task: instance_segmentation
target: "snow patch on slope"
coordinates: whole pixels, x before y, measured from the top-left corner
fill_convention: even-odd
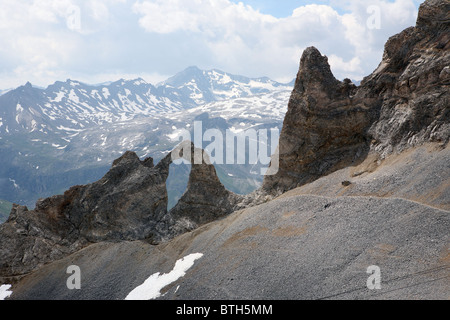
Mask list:
[[[0,300],[3,300],[9,297],[13,292],[9,290],[11,287],[11,285],[7,284],[9,285],[1,285],[0,288]]]
[[[191,254],[177,261],[174,268],[171,272],[166,274],[160,275],[160,273],[156,273],[152,275],[141,285],[137,287],[132,291],[128,294],[125,300],[148,300],[157,298],[161,296],[160,292],[163,288],[172,283],[176,281],[185,275],[187,270],[191,268],[196,260],[201,258],[204,255],[201,253],[194,253],[196,254]]]

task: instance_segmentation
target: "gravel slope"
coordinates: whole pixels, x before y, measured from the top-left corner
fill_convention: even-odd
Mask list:
[[[371,197],[328,197],[309,195],[299,195],[275,200],[259,206],[235,213],[222,220],[206,225],[190,233],[183,235],[164,245],[152,246],[144,242],[104,243],[93,245],[69,257],[45,266],[13,287],[12,299],[123,299],[135,288],[156,272],[167,273],[171,271],[176,261],[192,253],[204,254],[182,278],[163,289],[163,299],[448,299],[450,290],[449,281],[449,245],[448,231],[450,227],[449,212],[402,199],[386,199]],[[67,268],[71,264],[79,265],[82,273],[82,289],[71,291],[66,288]],[[366,285],[369,274],[365,272],[370,265],[379,266],[381,271],[381,290],[369,290]]]
[[[376,163],[370,157],[364,163],[337,171],[312,183],[286,193],[276,199],[258,206],[235,212],[228,216],[180,236],[167,243],[155,246],[143,241],[95,244],[61,260],[48,264],[13,286],[11,299],[122,299],[154,273],[168,274],[173,269],[176,261],[193,253],[204,254],[184,276],[162,289],[162,299],[444,299],[450,298],[450,243],[449,239],[450,221],[448,180],[450,182],[450,148],[439,149],[432,143]],[[69,275],[65,272],[70,264],[81,267],[81,290],[68,290],[66,284]],[[381,272],[381,290],[368,290],[366,283],[368,278],[367,267],[377,265]],[[342,181],[351,180],[351,185],[343,186]]]
[[[382,160],[370,155],[363,163],[340,170],[301,187],[285,193],[283,196],[287,196],[303,194],[311,194],[333,196],[358,196],[393,197],[402,198],[450,211],[450,144],[445,149],[436,143],[429,143],[420,147],[412,148],[399,154],[394,155]],[[348,187],[342,185],[344,181],[352,182]]]

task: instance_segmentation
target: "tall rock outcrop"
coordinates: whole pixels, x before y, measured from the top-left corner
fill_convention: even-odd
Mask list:
[[[380,116],[371,127],[369,131],[374,140],[371,145],[372,149],[383,157],[393,152],[400,152],[409,147],[416,146],[429,141],[441,142],[443,145],[448,143],[450,132],[450,3],[446,0],[433,0],[424,2],[420,8],[416,26],[409,28],[390,38],[386,44],[382,62],[374,72],[363,80],[358,94],[362,97],[370,93],[378,94],[382,103],[380,111]]]
[[[113,162],[112,168],[102,179],[89,185],[72,187],[63,194],[40,200],[36,203],[36,208],[31,211],[23,206],[14,206],[7,222],[0,226],[0,279],[18,277],[35,269],[44,264],[61,258],[90,244],[105,241],[122,241],[145,240],[155,244],[168,240],[181,233],[185,232],[233,211],[235,203],[239,200],[238,196],[226,190],[220,182],[214,169],[203,150],[196,149],[190,142],[182,142],[183,150],[191,150],[183,154],[170,153],[155,166],[151,157],[141,161],[134,152],[127,152],[121,157]],[[188,188],[180,201],[171,211],[167,213],[167,196],[166,183],[171,163],[181,157],[193,163]],[[205,154],[201,162],[193,164],[195,152]]]
[[[347,80],[341,82],[336,79],[331,72],[327,57],[321,55],[317,48],[311,47],[305,50],[302,56],[300,69],[298,73],[295,86],[290,99],[279,142],[279,166],[277,174],[265,177],[263,188],[269,192],[282,192],[310,182],[327,173],[348,165],[355,161],[368,152],[370,139],[367,131],[377,116],[378,102],[376,98],[370,99],[355,99],[357,87]]]
[[[277,174],[265,177],[262,189],[265,193],[278,194],[305,184],[346,166],[353,165],[364,159],[369,152],[374,153],[382,159],[392,152],[400,152],[407,148],[431,141],[441,142],[443,145],[448,143],[450,128],[450,89],[450,2],[446,0],[430,0],[421,5],[416,25],[390,38],[386,44],[382,61],[377,69],[356,87],[347,79],[341,82],[332,75],[327,59],[314,47],[307,48],[303,53],[294,89],[290,99],[279,142],[279,169]]]
[[[210,161],[208,154],[203,150],[195,147],[193,143],[186,141],[178,146],[173,152],[179,151],[178,157],[182,158],[191,164],[191,172],[186,190],[176,205],[168,212],[179,224],[182,220],[186,225],[187,229],[191,229],[203,224],[213,221],[234,211],[238,203],[241,201],[242,197],[229,191],[223,186],[218,177],[214,166]]]

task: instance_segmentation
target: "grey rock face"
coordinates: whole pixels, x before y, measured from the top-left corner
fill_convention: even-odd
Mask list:
[[[186,191],[175,207],[171,209],[169,213],[175,220],[180,221],[187,225],[187,230],[195,228],[202,224],[213,221],[234,211],[235,207],[242,197],[227,190],[221,183],[217,175],[214,167],[210,162],[209,157],[206,152],[201,149],[197,148],[191,143],[186,141],[173,151],[181,150],[180,156],[192,164],[190,177]],[[190,154],[184,153],[185,150],[190,150]],[[199,160],[201,154],[201,161]]]
[[[450,6],[449,1],[439,1],[427,1],[421,5],[416,27],[407,29],[401,33],[390,38],[386,44],[383,61],[375,72],[364,80],[361,84],[363,95],[370,90],[379,94],[382,101],[379,118],[371,127],[369,131],[374,140],[370,147],[383,158],[390,153],[402,151],[409,147],[417,146],[429,141],[440,142],[443,146],[449,142],[450,122],[450,78],[448,73],[450,62]]]
[[[313,47],[306,49],[300,61],[300,68],[288,108],[280,138],[279,151],[279,170],[276,175],[264,177],[263,191],[270,194],[278,194],[305,184],[346,166],[353,165],[364,159],[369,152],[377,154],[381,159],[392,153],[429,142],[440,142],[444,146],[448,143],[450,130],[450,49],[450,19],[449,2],[444,0],[425,1],[420,9],[416,27],[409,28],[390,38],[386,45],[383,59],[378,68],[357,87],[348,80],[341,82],[335,79],[331,72],[326,58]]]
[[[321,55],[317,48],[311,47],[304,51],[301,60],[301,66],[297,76],[296,84],[290,99],[279,142],[279,170],[277,174],[265,177],[263,189],[270,193],[282,192],[312,181],[329,172],[343,167],[356,160],[368,151],[369,138],[367,130],[376,117],[376,100],[363,99],[354,99],[357,87],[347,80],[342,83],[333,77],[326,57]]]
[[[18,278],[27,273],[51,261],[59,259],[79,248],[83,246],[83,243],[77,241],[79,234],[72,224],[68,221],[64,219],[60,219],[46,214],[40,211],[29,211],[26,207],[22,206],[14,205],[8,221],[0,226],[0,282],[13,282],[14,278]]]
[[[172,160],[178,159],[180,155],[174,156],[170,153],[155,166],[151,157],[141,161],[134,152],[127,152],[114,162],[111,169],[102,179],[89,185],[72,187],[63,194],[39,200],[34,211],[29,211],[26,207],[14,206],[7,222],[0,226],[0,278],[16,277],[29,272],[42,265],[74,252],[90,244],[106,241],[122,241],[145,240],[155,244],[172,238],[176,235],[213,220],[233,211],[233,206],[239,200],[238,196],[226,190],[220,182],[213,167],[206,156],[202,162],[192,165],[188,189],[178,204],[168,214],[166,182]],[[195,152],[205,153],[195,147],[189,142],[184,142],[181,146],[191,146],[191,155],[183,157],[193,163]]]
[[[278,199],[265,204],[234,213],[221,220],[204,226],[193,232],[186,233],[161,246],[152,246],[142,241],[94,244],[70,256],[47,265],[28,276],[23,282],[13,286],[12,299],[124,299],[131,291],[157,272],[161,274],[170,272],[177,261],[192,253],[204,254],[183,277],[161,290],[161,299],[189,300],[300,299],[447,299],[449,287],[448,278],[448,252],[447,248],[450,223],[448,212],[436,209],[406,200],[371,197],[327,197],[312,195],[300,195]],[[65,269],[72,264],[77,264],[83,271],[82,290],[67,290]],[[366,271],[371,264],[381,267],[381,290],[369,290],[366,285],[369,275]],[[105,265],[109,265],[107,271],[103,272]]]

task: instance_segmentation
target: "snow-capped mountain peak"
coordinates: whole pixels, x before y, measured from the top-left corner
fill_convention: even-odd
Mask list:
[[[203,121],[205,131],[211,128],[223,130],[230,128],[280,128],[292,85],[281,84],[268,78],[250,78],[231,74],[215,69],[205,71],[195,67],[190,67],[161,83],[155,86],[141,78],[125,79],[94,85],[87,84],[73,79],[57,81],[45,88],[40,88],[27,83],[0,96],[0,149],[3,163],[0,167],[0,198],[29,203],[35,201],[37,196],[42,196],[42,192],[54,192],[73,184],[84,183],[95,176],[102,175],[113,159],[127,150],[133,150],[142,157],[151,156],[157,161],[165,156],[177,143],[177,132],[181,130],[192,130],[195,121]],[[249,191],[256,186],[254,176],[247,171],[247,177],[236,182],[232,190],[239,192]],[[222,172],[222,176],[230,177]]]
[[[256,78],[250,78],[242,76],[230,74],[217,69],[207,70],[202,70],[194,66],[191,66],[179,73],[158,85],[158,88],[165,87],[180,91],[189,97],[194,103],[191,107],[200,105],[211,102],[232,99],[283,90],[290,90],[293,84],[281,84],[266,77]]]
[[[215,69],[205,71],[192,66],[161,83],[155,86],[140,78],[128,80],[122,79],[104,85],[89,85],[73,79],[68,79],[64,82],[58,81],[44,89],[35,87],[29,82],[0,96],[0,116],[2,120],[0,130],[1,134],[11,134],[21,132],[40,131],[44,133],[48,133],[62,127],[76,130],[104,124],[133,119],[137,117],[158,114],[175,112],[200,106],[208,103],[222,101],[278,91],[291,90],[292,86],[276,82],[267,78],[250,78],[231,74]]]

